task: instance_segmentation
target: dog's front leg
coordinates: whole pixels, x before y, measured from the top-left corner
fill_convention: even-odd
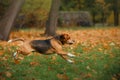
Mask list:
[[[70,53],[67,53],[61,50],[62,51],[58,51],[55,53],[58,53],[60,55],[66,55],[70,57],[75,57],[75,55]]]
[[[74,63],[74,61],[70,59],[69,60],[67,55],[60,55],[63,59],[70,63]]]
[[[74,61],[67,58],[67,55],[60,55],[63,59],[70,63],[74,63]]]
[[[55,52],[59,55],[65,60],[70,63],[74,63],[74,61],[73,61],[69,59],[68,60],[68,56],[72,57],[76,56],[70,53],[67,53],[61,50],[62,51],[59,51]]]

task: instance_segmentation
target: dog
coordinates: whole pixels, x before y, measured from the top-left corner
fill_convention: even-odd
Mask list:
[[[74,57],[76,56],[72,54],[67,52],[63,51],[62,46],[66,44],[69,44],[70,45],[74,43],[75,41],[71,39],[69,35],[67,34],[60,34],[62,35],[58,35],[49,39],[43,40],[38,40],[40,39],[34,40],[26,40],[22,38],[20,38],[7,41],[9,42],[22,41],[23,43],[17,50],[13,55],[16,60],[18,56],[18,54],[28,55],[32,52],[37,52],[43,54],[51,54],[55,53],[61,56],[62,58],[70,63],[74,63],[75,62],[67,57]]]

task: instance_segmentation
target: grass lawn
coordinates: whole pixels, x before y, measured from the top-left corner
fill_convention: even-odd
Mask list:
[[[0,80],[120,80],[120,45],[114,41],[116,39],[116,41],[120,41],[120,39],[118,38],[111,40],[111,38],[107,37],[107,40],[102,40],[104,39],[103,34],[106,34],[106,31],[100,32],[102,31],[97,31],[97,32],[102,34],[100,35],[98,34],[99,37],[103,37],[103,39],[99,41],[99,39],[94,41],[93,39],[92,40],[90,43],[89,40],[83,40],[83,42],[81,42],[83,37],[80,35],[81,38],[78,37],[79,33],[78,30],[76,33],[76,29],[72,31],[75,36],[73,36],[76,40],[80,40],[79,42],[72,46],[73,45],[65,47],[64,46],[64,50],[68,52],[70,52],[76,55],[76,57],[72,59],[76,62],[72,64],[71,64],[63,60],[60,56],[56,55],[43,55],[35,53],[32,54],[32,55],[24,57],[24,59],[19,62],[15,62],[12,57],[12,52],[14,52],[16,48],[15,46],[6,47],[2,47],[4,46],[0,45],[0,52],[2,52],[3,48],[4,48],[4,54],[0,56]],[[89,33],[92,33],[93,31],[93,34],[88,34],[88,30],[84,31],[84,29],[83,28],[80,32],[81,34],[86,35],[86,37],[90,39],[92,35],[92,38],[96,37],[94,33],[95,30],[96,32],[96,29],[91,29],[92,32]],[[120,34],[116,33],[113,33],[111,34],[111,30],[110,33],[113,38],[115,36],[117,37],[120,36]],[[89,37],[87,37],[87,35],[91,36]],[[116,35],[112,35],[114,34],[116,34]],[[104,42],[104,43],[101,42],[105,41]]]

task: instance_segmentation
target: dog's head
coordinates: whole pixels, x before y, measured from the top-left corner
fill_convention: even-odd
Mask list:
[[[60,36],[60,40],[62,44],[73,44],[75,41],[71,39],[69,35],[67,34],[61,34]]]

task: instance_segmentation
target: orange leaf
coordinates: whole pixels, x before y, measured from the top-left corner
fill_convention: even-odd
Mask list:
[[[6,71],[5,73],[6,77],[10,78],[12,75],[10,72]]]
[[[98,48],[99,52],[100,51],[104,50],[102,48]]]
[[[52,56],[52,60],[55,61],[56,60],[56,56]]]
[[[87,78],[91,78],[92,76],[92,74],[90,73],[87,74],[83,77]]]
[[[36,66],[40,64],[37,62],[30,62],[31,67],[32,66]]]
[[[19,64],[20,62],[20,60],[16,59],[14,61],[15,64]]]
[[[4,52],[2,51],[0,51],[0,56],[2,56]]]
[[[65,74],[57,74],[57,77],[62,80],[69,80],[68,76]]]

